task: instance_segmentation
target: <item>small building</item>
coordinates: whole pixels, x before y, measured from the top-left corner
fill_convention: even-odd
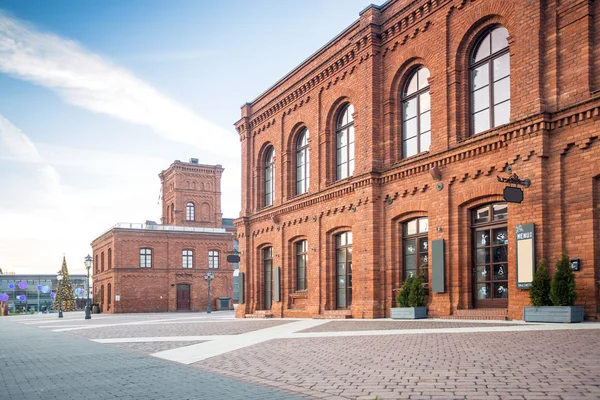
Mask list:
[[[365,8],[351,25],[252,101],[243,105],[236,127],[242,144],[242,210],[236,224],[241,255],[240,278],[243,297],[236,316],[388,318],[398,289],[409,275],[422,275],[427,287],[429,317],[522,319],[523,307],[530,304],[528,289],[536,263],[545,258],[554,272],[554,261],[565,251],[572,257],[578,297],[576,304],[584,307],[586,319],[597,319],[600,308],[600,47],[600,1],[570,0],[557,2],[488,0],[470,1],[422,0],[391,0]],[[521,202],[508,202],[503,192],[508,185],[525,196]],[[498,181],[512,177],[511,184]]]
[[[196,158],[188,162],[175,161],[169,168],[159,174],[162,186],[162,225],[149,220],[144,223],[118,223],[93,241],[93,290],[101,311],[111,313],[187,311],[205,311],[208,305],[208,285],[205,276],[209,273],[213,276],[210,286],[210,302],[212,309],[232,308],[234,266],[226,261],[227,254],[233,250],[235,230],[230,219],[223,219],[221,212],[221,177],[224,170],[221,165],[201,165]]]
[[[8,307],[9,313],[22,312],[38,312],[51,309],[55,294],[58,288],[57,274],[0,274],[0,294],[7,294],[8,296],[6,303]],[[75,298],[77,310],[81,310],[85,309],[87,298],[87,275],[69,274]]]

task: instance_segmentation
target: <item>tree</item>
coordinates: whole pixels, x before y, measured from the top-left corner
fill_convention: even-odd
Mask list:
[[[58,310],[59,306],[59,302],[61,302],[63,311],[76,311],[76,306],[74,293],[69,275],[66,260],[64,256],[61,270],[63,278],[59,285],[59,286],[53,306],[53,310]]]
[[[408,298],[408,302],[410,307],[421,307],[425,306],[425,291],[422,284],[422,279],[420,275],[414,278],[411,284],[410,291]]]
[[[553,305],[552,304],[549,296],[551,288],[551,281],[547,267],[547,263],[545,259],[541,259],[539,263],[530,287],[529,293],[532,305],[536,307],[547,306]]]
[[[411,274],[406,280],[399,291],[396,298],[396,302],[398,307],[409,307],[409,298],[410,292],[414,278]]]
[[[573,306],[577,296],[575,288],[575,279],[567,253],[563,253],[560,259],[556,263],[556,270],[551,284],[550,295],[550,299],[554,306]]]

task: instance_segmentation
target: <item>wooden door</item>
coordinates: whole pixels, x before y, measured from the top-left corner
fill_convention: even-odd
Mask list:
[[[177,284],[177,311],[190,311],[190,285],[184,284]]]

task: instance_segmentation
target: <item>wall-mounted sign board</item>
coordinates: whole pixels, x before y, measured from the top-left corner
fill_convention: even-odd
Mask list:
[[[238,291],[239,304],[243,304],[245,303],[244,299],[245,285],[245,273],[243,272],[239,272],[238,277],[239,293]]]
[[[445,290],[445,272],[444,249],[444,242],[443,238],[438,240],[432,240],[432,291],[438,293],[443,293]]]
[[[528,289],[531,285],[531,284],[535,270],[535,240],[534,223],[516,225],[517,262],[517,289]]]

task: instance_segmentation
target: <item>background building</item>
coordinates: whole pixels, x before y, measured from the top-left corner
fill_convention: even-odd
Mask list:
[[[9,313],[32,311],[40,312],[44,306],[50,310],[54,300],[53,296],[58,290],[57,274],[49,275],[9,274],[0,275],[0,294],[6,293],[9,296],[7,301]],[[75,275],[69,274],[75,298],[77,310],[84,310],[87,298],[87,275]]]
[[[408,274],[423,274],[428,285],[428,315],[458,318],[522,318],[522,307],[529,304],[527,281],[531,279],[534,262],[546,257],[552,265],[564,250],[582,266],[575,272],[579,306],[584,305],[586,318],[596,319],[600,302],[597,283],[600,279],[600,51],[600,2],[573,0],[557,2],[485,0],[390,0],[379,6],[371,5],[361,12],[359,19],[257,98],[242,107],[242,117],[236,124],[242,144],[242,211],[237,223],[245,301],[237,310],[237,316],[314,316],[367,318],[388,316],[397,290]],[[508,178],[512,172],[531,181],[522,203],[505,203],[499,177]]]
[[[93,270],[95,301],[103,312],[117,313],[128,312],[205,311],[208,303],[207,283],[204,276],[208,271],[214,275],[211,285],[211,309],[232,307],[234,266],[226,261],[226,256],[233,248],[235,230],[230,219],[222,219],[220,193],[222,166],[199,165],[197,159],[191,159],[189,163],[176,161],[166,170],[160,173],[162,188],[162,225],[149,221],[142,223],[118,223],[92,242],[94,263]]]

